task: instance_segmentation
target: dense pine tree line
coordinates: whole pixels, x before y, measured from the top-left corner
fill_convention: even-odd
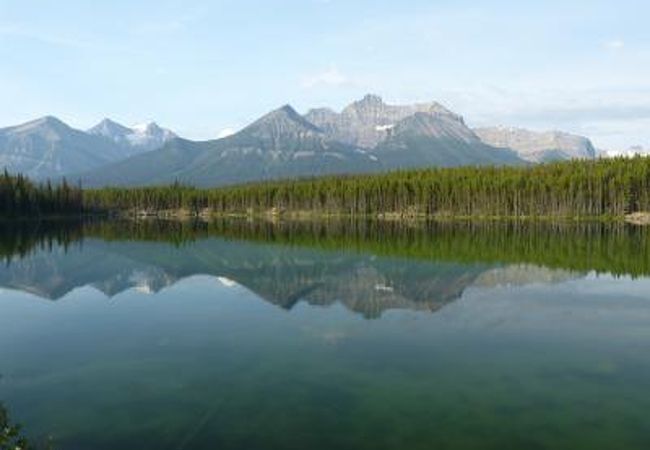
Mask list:
[[[377,175],[335,176],[311,179],[265,182],[216,189],[202,190],[180,185],[161,187],[125,189],[113,188],[84,191],[84,204],[87,209],[96,211],[133,209],[153,211],[167,209],[184,209],[195,212],[208,208],[217,213],[247,214],[269,212],[311,211],[326,214],[375,215],[387,213],[426,215],[535,217],[544,216],[618,216],[637,211],[650,211],[650,158],[637,157],[632,159],[604,159],[592,161],[571,161],[524,167],[467,167],[401,171]]]
[[[36,184],[19,175],[13,176],[6,173],[0,175],[0,215],[5,216],[33,216],[66,215],[92,212],[184,210],[193,213],[208,210],[218,214],[249,214],[275,212],[308,212],[362,216],[375,216],[384,214],[435,216],[564,217],[617,216],[639,211],[650,211],[650,158],[637,157],[632,159],[616,159],[562,162],[526,167],[466,167],[400,171],[383,174],[327,177],[297,180],[275,181],[212,189],[199,189],[176,184],[170,186],[139,188],[113,188],[82,190],[65,182]]]
[[[54,185],[49,182],[42,184],[35,184],[22,175],[10,175],[5,171],[0,177],[0,217],[33,217],[59,215],[79,214],[83,212],[83,194],[81,188],[70,186],[65,179],[61,183]]]

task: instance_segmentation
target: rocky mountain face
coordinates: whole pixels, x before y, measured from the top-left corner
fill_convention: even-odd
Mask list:
[[[116,161],[123,160],[137,153],[157,149],[174,137],[172,133],[153,124],[137,129],[130,129],[110,120],[105,120],[87,132],[75,129],[55,117],[47,116],[21,125],[0,129],[0,168],[5,169],[12,173],[21,173],[37,180],[52,179],[101,167]]]
[[[102,138],[88,134],[70,127],[58,119],[48,116],[17,126],[0,129],[0,168],[4,168],[13,173],[21,173],[35,179],[51,178],[84,170],[89,170],[128,157],[129,153],[124,151],[122,147]]]
[[[327,109],[313,110],[303,116],[287,105],[269,113],[234,135],[213,141],[195,142],[176,139],[158,151],[135,156],[124,161],[80,175],[85,185],[140,185],[169,183],[178,181],[199,186],[216,186],[264,180],[338,174],[364,173],[401,168],[417,168],[437,166],[457,166],[465,164],[524,164],[514,152],[492,147],[482,142],[474,132],[466,126],[462,118],[436,103],[397,106],[384,104],[380,97],[369,95],[344,109],[340,114]]]
[[[162,147],[164,144],[177,137],[172,131],[158,126],[155,121],[129,128],[109,119],[104,119],[98,124],[87,131],[90,135],[101,136],[113,142],[133,154],[155,150]]]
[[[557,131],[537,132],[518,128],[498,127],[491,128],[479,128],[474,131],[484,143],[496,147],[513,149],[524,160],[536,163],[556,160],[579,159],[595,159],[596,151],[590,140],[584,137]]]
[[[521,164],[522,162],[514,152],[495,148],[483,143],[477,135],[467,126],[461,116],[452,112],[435,102],[406,105],[387,105],[378,95],[367,95],[362,99],[351,104],[338,113],[328,109],[313,109],[304,116],[322,129],[331,139],[363,147],[378,158],[384,169],[431,167],[433,166],[448,167],[469,164]]]
[[[466,128],[462,117],[448,110],[436,102],[407,105],[391,105],[384,103],[381,97],[369,94],[362,99],[351,104],[338,113],[328,108],[312,109],[304,117],[323,130],[331,139],[366,148],[373,148],[390,136],[391,129],[400,121],[417,113],[426,113],[445,122],[448,126],[456,129],[455,133],[472,135],[471,131]]]
[[[299,114],[289,105],[285,105],[267,114],[250,125],[240,134],[245,134],[270,144],[275,148],[281,147],[284,140],[299,142],[307,140],[323,140],[324,136],[322,130],[304,118]]]
[[[239,132],[225,138],[212,141],[196,142],[176,139],[158,151],[139,155],[95,171],[80,175],[83,182],[95,185],[139,185],[169,183],[179,181],[199,186],[213,186],[271,179],[364,172],[381,169],[376,158],[362,149],[329,139],[321,129],[306,120],[291,107],[287,105],[267,114]]]
[[[512,150],[495,148],[485,144],[470,130],[452,117],[444,115],[433,115],[429,113],[416,113],[399,122],[392,128],[388,137],[374,148],[372,152],[382,163],[384,167],[392,169],[401,168],[442,167],[449,167],[465,165],[499,165],[508,164],[517,165],[523,163]]]
[[[589,139],[560,132],[541,133],[511,128],[495,128],[469,129],[461,116],[435,102],[400,105],[387,104],[378,95],[368,95],[337,112],[327,108],[313,109],[303,116],[287,105],[270,112],[239,132],[220,139],[199,142],[181,139],[172,132],[153,123],[129,128],[107,118],[86,132],[73,129],[53,117],[48,117],[19,126],[0,130],[0,167],[38,179],[67,177],[75,181],[80,179],[85,186],[136,186],[171,183],[177,181],[203,187],[210,187],[264,180],[337,174],[364,173],[409,168],[444,167],[467,165],[517,165],[572,158],[595,158],[595,150]]]

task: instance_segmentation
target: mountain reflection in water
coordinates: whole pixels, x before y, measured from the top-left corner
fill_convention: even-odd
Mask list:
[[[406,224],[362,221],[282,222],[231,220],[207,223],[151,222],[32,222],[0,224],[0,342],[0,398],[30,441],[68,450],[159,449],[349,449],[388,450],[396,448],[500,449],[504,448],[603,449],[646,449],[649,434],[650,364],[646,351],[650,343],[650,267],[647,229],[617,224],[507,222]]]
[[[458,298],[470,286],[480,286],[555,282],[584,276],[590,267],[566,268],[546,268],[527,261],[524,253],[521,260],[509,261],[508,248],[516,248],[525,236],[508,234],[512,229],[503,224],[478,227],[466,224],[430,227],[424,226],[400,229],[379,227],[375,224],[298,224],[256,223],[238,221],[218,224],[159,222],[73,224],[68,238],[57,229],[49,236],[47,225],[33,230],[34,237],[22,237],[21,242],[34,242],[33,248],[7,255],[7,263],[0,270],[0,287],[25,291],[55,301],[78,287],[91,286],[111,297],[132,288],[149,293],[155,293],[183,279],[197,275],[208,275],[243,286],[270,303],[289,310],[300,301],[313,305],[328,305],[338,302],[368,318],[378,317],[388,309],[401,309],[435,311]],[[407,239],[406,244],[392,247],[385,245],[397,233]],[[486,245],[495,241],[504,246],[503,262],[497,252]],[[484,245],[489,258],[481,261],[480,248],[470,246],[473,242]],[[458,243],[459,229],[469,246],[463,240],[456,253],[452,244]],[[574,229],[564,233],[593,233],[593,229]],[[508,236],[513,242],[501,244]]]

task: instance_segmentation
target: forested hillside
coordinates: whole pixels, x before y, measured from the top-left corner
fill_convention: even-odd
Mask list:
[[[194,213],[207,209],[214,213],[238,214],[308,212],[322,214],[366,215],[375,216],[385,214],[435,216],[484,216],[517,217],[556,216],[560,217],[619,216],[638,211],[650,211],[650,159],[638,157],[633,159],[617,159],[561,162],[528,167],[470,167],[401,171],[376,175],[343,176],[249,184],[232,187],[204,190],[179,185],[130,189],[112,188],[84,191],[84,207],[91,211],[124,210],[156,211],[182,208]]]
[[[411,217],[453,216],[458,217],[618,217],[635,212],[650,211],[650,158],[637,157],[633,159],[617,159],[561,162],[529,167],[471,167],[400,171],[384,174],[349,176],[338,176],[248,184],[225,188],[201,189],[175,184],[167,186],[140,188],[111,188],[87,190],[71,186],[64,181],[55,185],[50,183],[36,184],[21,176],[0,175],[0,214],[6,217],[25,216],[77,215],[83,213],[105,213],[126,212],[135,213],[185,210],[185,214],[249,215],[262,214],[294,214]]]

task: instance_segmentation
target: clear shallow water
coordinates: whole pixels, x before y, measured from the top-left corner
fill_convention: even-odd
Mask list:
[[[638,273],[628,277],[608,251],[589,262],[546,255],[551,268],[503,253],[490,257],[456,251],[457,257],[423,258],[366,244],[381,241],[381,235],[320,249],[301,238],[279,240],[266,234],[256,239],[200,233],[194,240],[182,241],[159,233],[157,240],[129,240],[106,233],[87,233],[72,243],[33,248],[0,270],[0,398],[14,420],[23,424],[25,433],[37,444],[50,436],[58,449],[255,449],[407,448],[490,449],[524,448],[575,449],[646,448],[650,437],[650,280]],[[628,255],[643,272],[648,256],[641,253]],[[459,240],[457,234],[438,230],[437,239]],[[603,260],[611,261],[613,276],[603,272]],[[420,250],[430,244],[418,240]]]

